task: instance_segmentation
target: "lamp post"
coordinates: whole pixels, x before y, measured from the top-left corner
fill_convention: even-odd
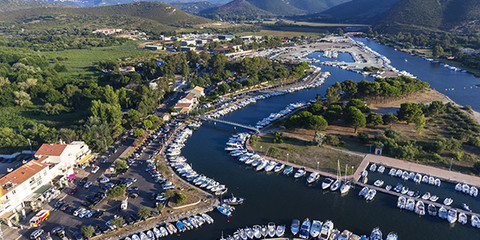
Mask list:
[[[285,154],[287,155],[287,164],[289,161],[289,153]]]
[[[317,170],[319,170],[319,162],[317,160]]]

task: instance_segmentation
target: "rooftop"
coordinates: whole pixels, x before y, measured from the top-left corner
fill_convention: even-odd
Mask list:
[[[32,160],[2,177],[0,180],[0,186],[2,191],[2,195],[5,195],[19,185],[26,181],[39,172],[48,166],[42,162],[47,158],[42,156],[39,160]]]
[[[60,156],[63,152],[67,146],[69,144],[43,144],[37,151],[35,154],[37,156]]]

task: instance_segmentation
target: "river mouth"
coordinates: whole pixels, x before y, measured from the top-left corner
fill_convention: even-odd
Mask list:
[[[458,223],[451,225],[437,217],[425,216],[421,217],[411,212],[399,210],[396,206],[397,198],[383,194],[378,194],[373,201],[367,203],[363,198],[358,197],[359,187],[353,188],[346,196],[341,196],[339,192],[321,191],[321,178],[316,184],[306,185],[306,177],[295,179],[281,174],[258,172],[240,162],[231,156],[224,150],[225,144],[234,132],[233,127],[220,124],[204,124],[188,140],[182,153],[193,166],[196,171],[214,179],[226,185],[235,196],[242,197],[246,199],[244,204],[237,207],[232,216],[228,218],[215,211],[211,215],[215,220],[215,224],[204,226],[196,230],[169,237],[164,239],[219,239],[223,232],[224,236],[230,235],[238,229],[258,224],[265,225],[269,222],[286,225],[288,237],[291,220],[295,218],[302,220],[306,218],[323,221],[332,220],[338,230],[347,229],[358,235],[369,235],[373,228],[380,227],[385,236],[391,231],[397,232],[400,239],[418,240],[431,239],[470,239],[474,236],[478,236],[479,232],[469,224],[463,225]],[[360,81],[364,79],[371,80],[371,78],[333,67],[321,66],[323,71],[330,71],[331,75],[322,86],[260,101],[223,117],[222,119],[248,125],[252,125],[273,112],[278,112],[291,103],[309,100],[315,98],[316,94],[325,94],[325,90],[336,81],[340,82],[349,79]],[[386,181],[403,182],[399,179],[390,177],[385,172],[381,177],[374,174],[370,176],[371,181],[378,177]],[[448,194],[456,194],[454,190],[447,185],[441,192],[441,201]],[[480,204],[478,198],[471,198],[470,208],[477,209]],[[428,191],[428,186],[421,184],[422,190]],[[423,80],[420,74],[411,72]]]

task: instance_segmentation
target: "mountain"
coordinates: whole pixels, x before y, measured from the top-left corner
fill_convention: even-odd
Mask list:
[[[268,17],[273,16],[273,14],[257,7],[245,0],[235,0],[219,7],[201,12],[201,14],[207,17],[213,18],[232,19],[255,19],[263,17]]]
[[[176,7],[183,11],[184,11],[190,14],[198,14],[202,12],[208,11],[215,8],[219,6],[219,4],[215,4],[208,1],[203,1],[199,2],[173,2],[169,3]]]
[[[478,26],[478,22],[480,21],[480,1],[476,0],[401,0],[388,11],[383,19],[379,21],[377,28],[386,31],[398,31],[404,29],[420,29],[443,30],[466,29]]]
[[[41,8],[64,7],[69,7],[66,5],[53,3],[39,2],[28,1],[16,0],[0,0],[0,12],[6,12],[20,10],[24,9]]]
[[[191,24],[204,23],[210,20],[197,16],[191,15],[180,10],[169,4],[162,2],[135,2],[126,4],[99,7],[81,8],[42,8],[28,9],[13,11],[0,15],[0,21],[26,20],[31,19],[42,19],[46,18],[51,19],[63,19],[67,16],[73,18],[77,16],[107,17],[115,19],[116,18],[121,18],[130,17],[152,21],[162,24],[168,25]],[[124,23],[128,26],[128,21]]]
[[[352,0],[352,1],[341,4],[331,8],[327,10],[316,16],[317,18],[324,19],[328,19],[329,22],[337,22],[360,23],[365,23],[370,24],[375,23],[381,20],[385,15],[399,0]]]

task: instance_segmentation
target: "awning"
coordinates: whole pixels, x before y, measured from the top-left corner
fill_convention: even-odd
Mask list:
[[[93,154],[89,154],[87,155],[81,159],[78,163],[78,164],[82,164],[86,162],[91,159],[92,155]]]
[[[72,174],[68,176],[68,177],[66,178],[70,180],[75,178],[76,174]]]

